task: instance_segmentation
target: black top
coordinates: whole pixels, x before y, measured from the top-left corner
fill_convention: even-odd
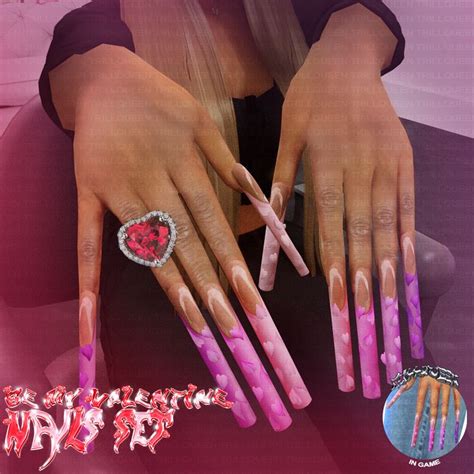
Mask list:
[[[132,34],[127,26],[120,18],[120,0],[94,0],[78,9],[74,10],[63,17],[55,27],[53,37],[39,82],[39,89],[42,102],[46,112],[57,125],[62,128],[52,100],[48,73],[74,54],[82,54],[101,44],[108,44],[122,46],[135,52]],[[274,83],[273,87],[258,97],[252,95],[241,99],[233,98],[237,123],[241,163],[248,168],[268,196],[278,146],[283,98],[278,86]],[[318,41],[331,14],[336,11],[359,2],[376,14],[380,16],[398,40],[391,64],[381,72],[383,74],[395,68],[403,59],[405,41],[400,26],[392,12],[379,0],[292,0],[293,6],[309,47]],[[74,132],[63,130],[72,137]]]

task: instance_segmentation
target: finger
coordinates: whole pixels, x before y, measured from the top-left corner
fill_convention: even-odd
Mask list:
[[[363,393],[366,398],[380,398],[380,382],[378,362],[377,340],[375,328],[375,320],[371,278],[372,258],[372,211],[371,200],[372,172],[366,174],[346,175],[344,187],[347,232],[349,247],[349,263],[355,301],[357,333],[362,377]]]
[[[419,426],[421,419],[425,401],[428,385],[428,377],[424,377],[419,379],[419,383],[418,390],[416,406],[416,411],[414,423],[413,433],[412,435],[411,446],[415,447],[418,435]]]
[[[271,231],[278,242],[300,275],[303,276],[309,274],[309,270],[300,254],[291,240],[280,219],[272,208],[270,204],[260,188],[258,184],[248,171],[241,164],[235,164],[232,169],[232,173],[240,185],[243,191],[249,199],[260,215],[262,219]]]
[[[291,191],[294,186],[296,175],[301,158],[303,147],[303,141],[299,140],[290,124],[288,122],[288,118],[285,114],[282,118],[282,124],[278,151],[270,200],[270,204],[275,212],[276,216],[283,222],[285,217],[287,205],[291,195]],[[272,231],[267,227],[266,229],[262,257],[259,279],[259,288],[264,291],[270,291],[273,289],[280,248],[280,246]]]
[[[444,449],[445,437],[448,412],[450,395],[451,391],[451,387],[448,385],[443,383],[441,386],[441,424],[439,442],[439,449],[442,450]]]
[[[386,379],[389,384],[402,370],[402,361],[397,291],[396,284],[396,272],[398,248],[397,227],[397,191],[396,187],[397,177],[397,169],[391,170],[389,161],[387,166],[375,172],[372,191],[373,227],[375,258],[378,270],[384,342],[384,355],[386,370]]]
[[[232,411],[240,427],[250,427],[256,422],[256,417],[234,374],[204,318],[177,267],[173,260],[169,260],[162,268],[153,268],[152,270],[158,282],[165,292],[182,320],[204,362],[208,368],[217,385],[228,393],[227,397],[233,404]]]
[[[297,369],[255,285],[235,239],[209,182],[199,166],[193,173],[193,183],[200,183],[199,186],[193,185],[184,174],[174,177],[176,183],[194,219],[225,274],[240,302],[284,388],[295,408],[302,408],[310,404],[311,398]]]
[[[98,198],[91,194],[78,193],[78,239],[77,244],[79,291],[80,295],[79,304],[79,385],[83,390],[80,397],[81,403],[85,405],[85,399],[95,385],[96,365],[96,334],[97,300],[99,288],[101,263],[102,236],[104,209]]]
[[[219,282],[217,275],[208,258],[204,248],[182,202],[179,198],[176,191],[169,190],[165,193],[162,188],[156,194],[149,188],[150,195],[144,198],[150,208],[155,209],[165,209],[175,221],[178,235],[175,250],[177,256],[195,288],[204,302],[247,381],[252,388],[263,410],[274,430],[279,431],[286,429],[292,421],[265,369],[239,321]]]
[[[400,246],[402,250],[403,263],[404,267],[404,275],[405,295],[407,304],[408,322],[411,352],[412,357],[416,359],[422,359],[424,356],[424,348],[420,304],[418,284],[418,279],[416,269],[415,246],[415,224],[414,201],[414,182],[413,161],[411,156],[400,158],[398,176],[399,180],[398,191],[398,201],[400,224]]]
[[[335,170],[319,169],[313,167],[312,171],[315,189],[317,214],[319,225],[319,233],[322,262],[328,286],[336,364],[339,390],[346,392],[351,391],[355,389],[350,326],[345,269],[345,256],[343,236],[343,206],[342,175]]]
[[[404,393],[410,390],[414,384],[415,380],[416,379],[411,379],[405,384],[397,390],[395,394],[387,404],[387,409],[391,408],[397,401],[403,393]]]
[[[440,387],[440,383],[433,378],[430,385],[430,427],[429,436],[428,449],[430,452],[433,451],[434,445],[436,426],[437,419],[438,413],[438,408]]]
[[[455,416],[455,426],[454,437],[456,445],[459,441],[460,429],[460,425],[461,403],[461,397],[460,393],[457,388],[454,388],[453,391],[454,404]]]

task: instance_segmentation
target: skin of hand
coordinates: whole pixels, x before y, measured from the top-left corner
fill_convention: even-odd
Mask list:
[[[194,221],[232,282],[236,267],[242,270],[253,291],[243,296],[247,306],[252,309],[261,301],[241,253],[211,185],[204,166],[196,151],[196,143],[225,182],[235,190],[242,191],[232,172],[235,161],[220,133],[205,109],[182,87],[124,48],[102,44],[84,54],[73,56],[52,71],[50,77],[53,100],[63,126],[75,131],[74,158],[79,210],[78,235],[78,257],[80,294],[98,293],[100,269],[103,216],[107,208],[123,223],[157,209],[168,212],[176,223],[178,236],[173,258],[177,259],[205,303],[209,301],[208,293],[215,290],[222,294],[224,303],[230,306],[198,235]],[[177,310],[195,331],[200,332],[206,324],[197,307],[180,298],[185,284],[175,261],[170,260],[161,268],[154,268],[153,273]],[[231,311],[211,311],[222,333],[229,335],[237,321]],[[80,340],[87,342],[91,334],[85,334]]]
[[[306,150],[309,154],[319,232],[319,248],[323,268],[329,287],[332,281],[337,283],[330,291],[330,301],[343,311],[347,302],[345,265],[344,226],[348,236],[350,279],[358,313],[371,315],[373,306],[371,272],[374,256],[380,278],[382,295],[395,302],[397,293],[395,280],[399,243],[407,236],[414,239],[414,186],[412,149],[406,133],[391,104],[380,77],[380,72],[389,65],[395,49],[396,39],[380,18],[361,5],[354,5],[332,14],[319,41],[313,45],[304,63],[292,80],[283,105],[282,128],[272,194],[275,189],[281,192],[292,188],[302,152]],[[401,368],[401,360],[386,354],[386,359],[394,360],[393,367],[395,375]],[[277,215],[285,208],[286,202],[277,206]],[[394,335],[395,343],[399,348],[399,335]]]
[[[452,391],[454,402],[454,409],[457,423],[461,406],[461,397],[458,389],[444,383],[439,382],[437,379],[429,376],[424,376],[419,381],[416,406],[414,433],[412,441],[412,446],[416,441],[418,428],[422,415],[426,397],[428,392],[430,393],[430,431],[429,450],[433,450],[434,438],[434,434],[438,417],[438,409],[440,394],[441,396],[441,417],[440,448],[443,449],[444,445],[444,440],[450,397]],[[387,405],[387,409],[392,408],[401,396],[412,388],[416,380],[414,377],[400,388]]]

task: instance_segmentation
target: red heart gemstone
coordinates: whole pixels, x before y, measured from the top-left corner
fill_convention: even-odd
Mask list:
[[[162,259],[169,245],[170,233],[170,229],[168,224],[162,221],[157,217],[150,217],[147,221],[131,225],[126,232],[127,236],[124,242],[132,254],[144,260],[151,262]]]

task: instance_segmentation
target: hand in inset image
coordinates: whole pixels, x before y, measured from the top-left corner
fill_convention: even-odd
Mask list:
[[[394,446],[405,454],[418,459],[428,459],[438,457],[448,453],[458,444],[466,416],[466,410],[464,402],[458,389],[429,376],[412,379],[398,389],[394,389],[387,400],[384,413],[384,427],[387,435]]]

